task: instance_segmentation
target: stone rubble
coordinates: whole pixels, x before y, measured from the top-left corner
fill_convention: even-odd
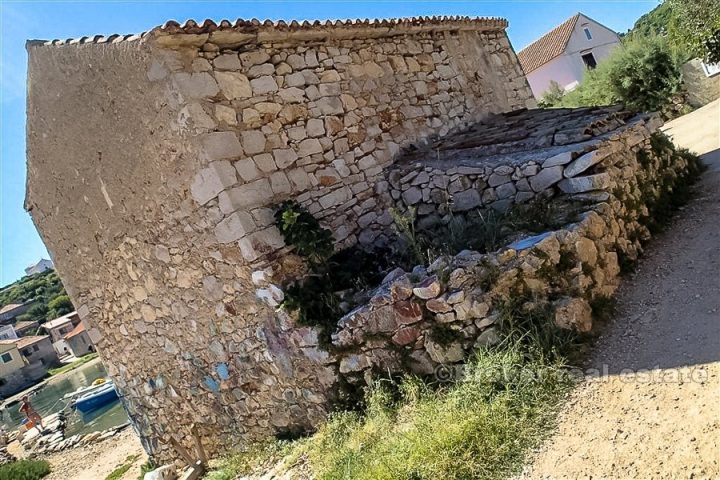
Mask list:
[[[578,200],[562,183],[568,181],[593,182],[592,195],[582,198],[586,205],[579,221],[560,229],[518,240],[496,252],[483,254],[466,250],[452,257],[441,257],[428,267],[418,266],[408,273],[397,268],[383,280],[383,284],[368,294],[370,300],[343,317],[332,337],[342,377],[351,384],[364,383],[370,372],[411,372],[422,375],[432,374],[437,368],[463,362],[474,349],[497,343],[500,339],[496,326],[502,304],[524,292],[540,304],[544,301],[551,306],[555,325],[587,334],[593,327],[592,301],[612,296],[617,287],[620,273],[619,255],[634,261],[642,250],[640,241],[651,236],[642,219],[647,213],[646,203],[661,194],[660,188],[673,188],[659,179],[679,178],[686,174],[688,166],[685,160],[669,162],[669,153],[660,154],[651,147],[650,136],[661,122],[655,114],[622,118],[622,128],[611,120],[609,130],[600,129],[596,138],[583,133],[582,142],[570,145],[576,160],[582,159],[583,168],[572,166],[570,155],[556,154],[556,149],[531,151],[532,161],[522,149],[513,161],[503,165],[487,165],[495,158],[478,155],[477,140],[461,135],[449,138],[474,154],[466,162],[438,161],[431,149],[411,156],[406,163],[389,171],[390,181],[396,191],[425,186],[431,190],[431,199],[438,184],[447,192],[455,185],[487,191],[493,183],[499,186],[527,178],[523,172],[532,172],[531,180],[551,170],[553,182],[542,183],[545,201]],[[397,208],[404,209],[418,205],[405,203],[406,197],[395,195]],[[521,132],[508,131],[507,138],[525,136],[533,129],[525,129]],[[525,112],[515,117],[523,117],[546,116],[545,112]],[[443,204],[435,203],[427,211],[436,216]],[[596,110],[584,120],[606,113],[605,109]],[[552,160],[549,167],[543,167],[542,156]],[[443,325],[444,334],[438,336],[437,327]],[[513,147],[505,142],[501,147],[507,151]],[[562,125],[562,112],[557,112],[561,120],[553,125]],[[617,108],[607,118],[615,119]],[[652,186],[652,197],[647,194],[648,186]],[[571,135],[563,135],[563,141],[569,141]],[[455,151],[455,155],[462,158],[463,152]]]
[[[22,447],[27,450],[36,455],[40,455],[57,452],[70,448],[101,442],[115,435],[131,424],[127,423],[101,431],[92,432],[85,434],[78,434],[65,438],[65,432],[66,420],[64,414],[61,412],[49,416],[43,419],[45,430],[41,434],[35,427],[18,435],[18,439]]]

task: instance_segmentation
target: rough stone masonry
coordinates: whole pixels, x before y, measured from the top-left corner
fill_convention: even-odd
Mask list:
[[[265,276],[280,280],[294,268],[273,219],[272,205],[295,198],[333,231],[338,248],[372,241],[392,222],[385,207],[393,201],[384,171],[404,147],[422,143],[495,114],[534,106],[530,90],[500,19],[422,18],[401,20],[312,23],[246,21],[179,25],[172,22],[137,36],[86,37],[76,40],[28,43],[28,179],[26,205],[149,453],[159,462],[179,457],[171,443],[192,446],[191,428],[195,424],[206,448],[212,453],[261,436],[290,433],[316,424],[324,417],[337,377],[311,329],[295,327],[291,318],[271,307],[280,291]]]

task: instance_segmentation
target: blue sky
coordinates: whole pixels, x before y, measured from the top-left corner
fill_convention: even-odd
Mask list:
[[[1,110],[0,137],[0,286],[22,277],[24,267],[47,255],[45,248],[23,206],[25,182],[25,90],[26,62],[25,39],[71,38],[97,34],[132,33],[145,31],[168,20],[242,18],[298,19],[381,18],[428,15],[502,16],[511,22],[508,31],[511,42],[517,51],[572,15],[579,11],[617,31],[627,31],[638,17],[658,4],[658,0],[632,1],[478,1],[472,2],[438,1],[346,1],[202,2],[116,1],[90,2],[86,1],[64,2],[18,2],[10,0],[0,0],[0,38],[2,54],[0,62],[0,106]]]

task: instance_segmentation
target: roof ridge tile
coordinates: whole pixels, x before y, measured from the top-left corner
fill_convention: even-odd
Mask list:
[[[248,20],[238,18],[235,22],[227,19],[223,19],[217,22],[207,18],[200,23],[193,19],[189,19],[182,23],[175,20],[168,20],[163,24],[148,31],[137,34],[121,34],[85,36],[77,39],[31,40],[26,41],[26,46],[53,45],[65,45],[115,43],[126,41],[138,40],[156,32],[172,34],[198,34],[209,33],[219,30],[228,30],[249,28],[255,30],[265,28],[283,30],[303,30],[321,27],[330,28],[365,27],[369,26],[383,28],[398,26],[453,23],[458,24],[476,24],[482,26],[500,29],[507,29],[508,23],[506,19],[499,17],[488,17],[446,16],[429,16],[394,18],[355,19],[317,20],[290,21],[282,20],[275,21],[268,19],[261,21],[255,18]]]

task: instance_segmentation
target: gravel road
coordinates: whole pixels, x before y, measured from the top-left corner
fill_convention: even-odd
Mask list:
[[[698,186],[696,197],[678,213],[668,230],[651,241],[635,273],[624,279],[618,293],[618,313],[596,344],[589,365],[608,374],[587,381],[575,390],[561,413],[557,430],[526,467],[523,477],[537,479],[720,478],[720,101],[667,124],[666,131],[676,143],[700,153],[709,167]]]

